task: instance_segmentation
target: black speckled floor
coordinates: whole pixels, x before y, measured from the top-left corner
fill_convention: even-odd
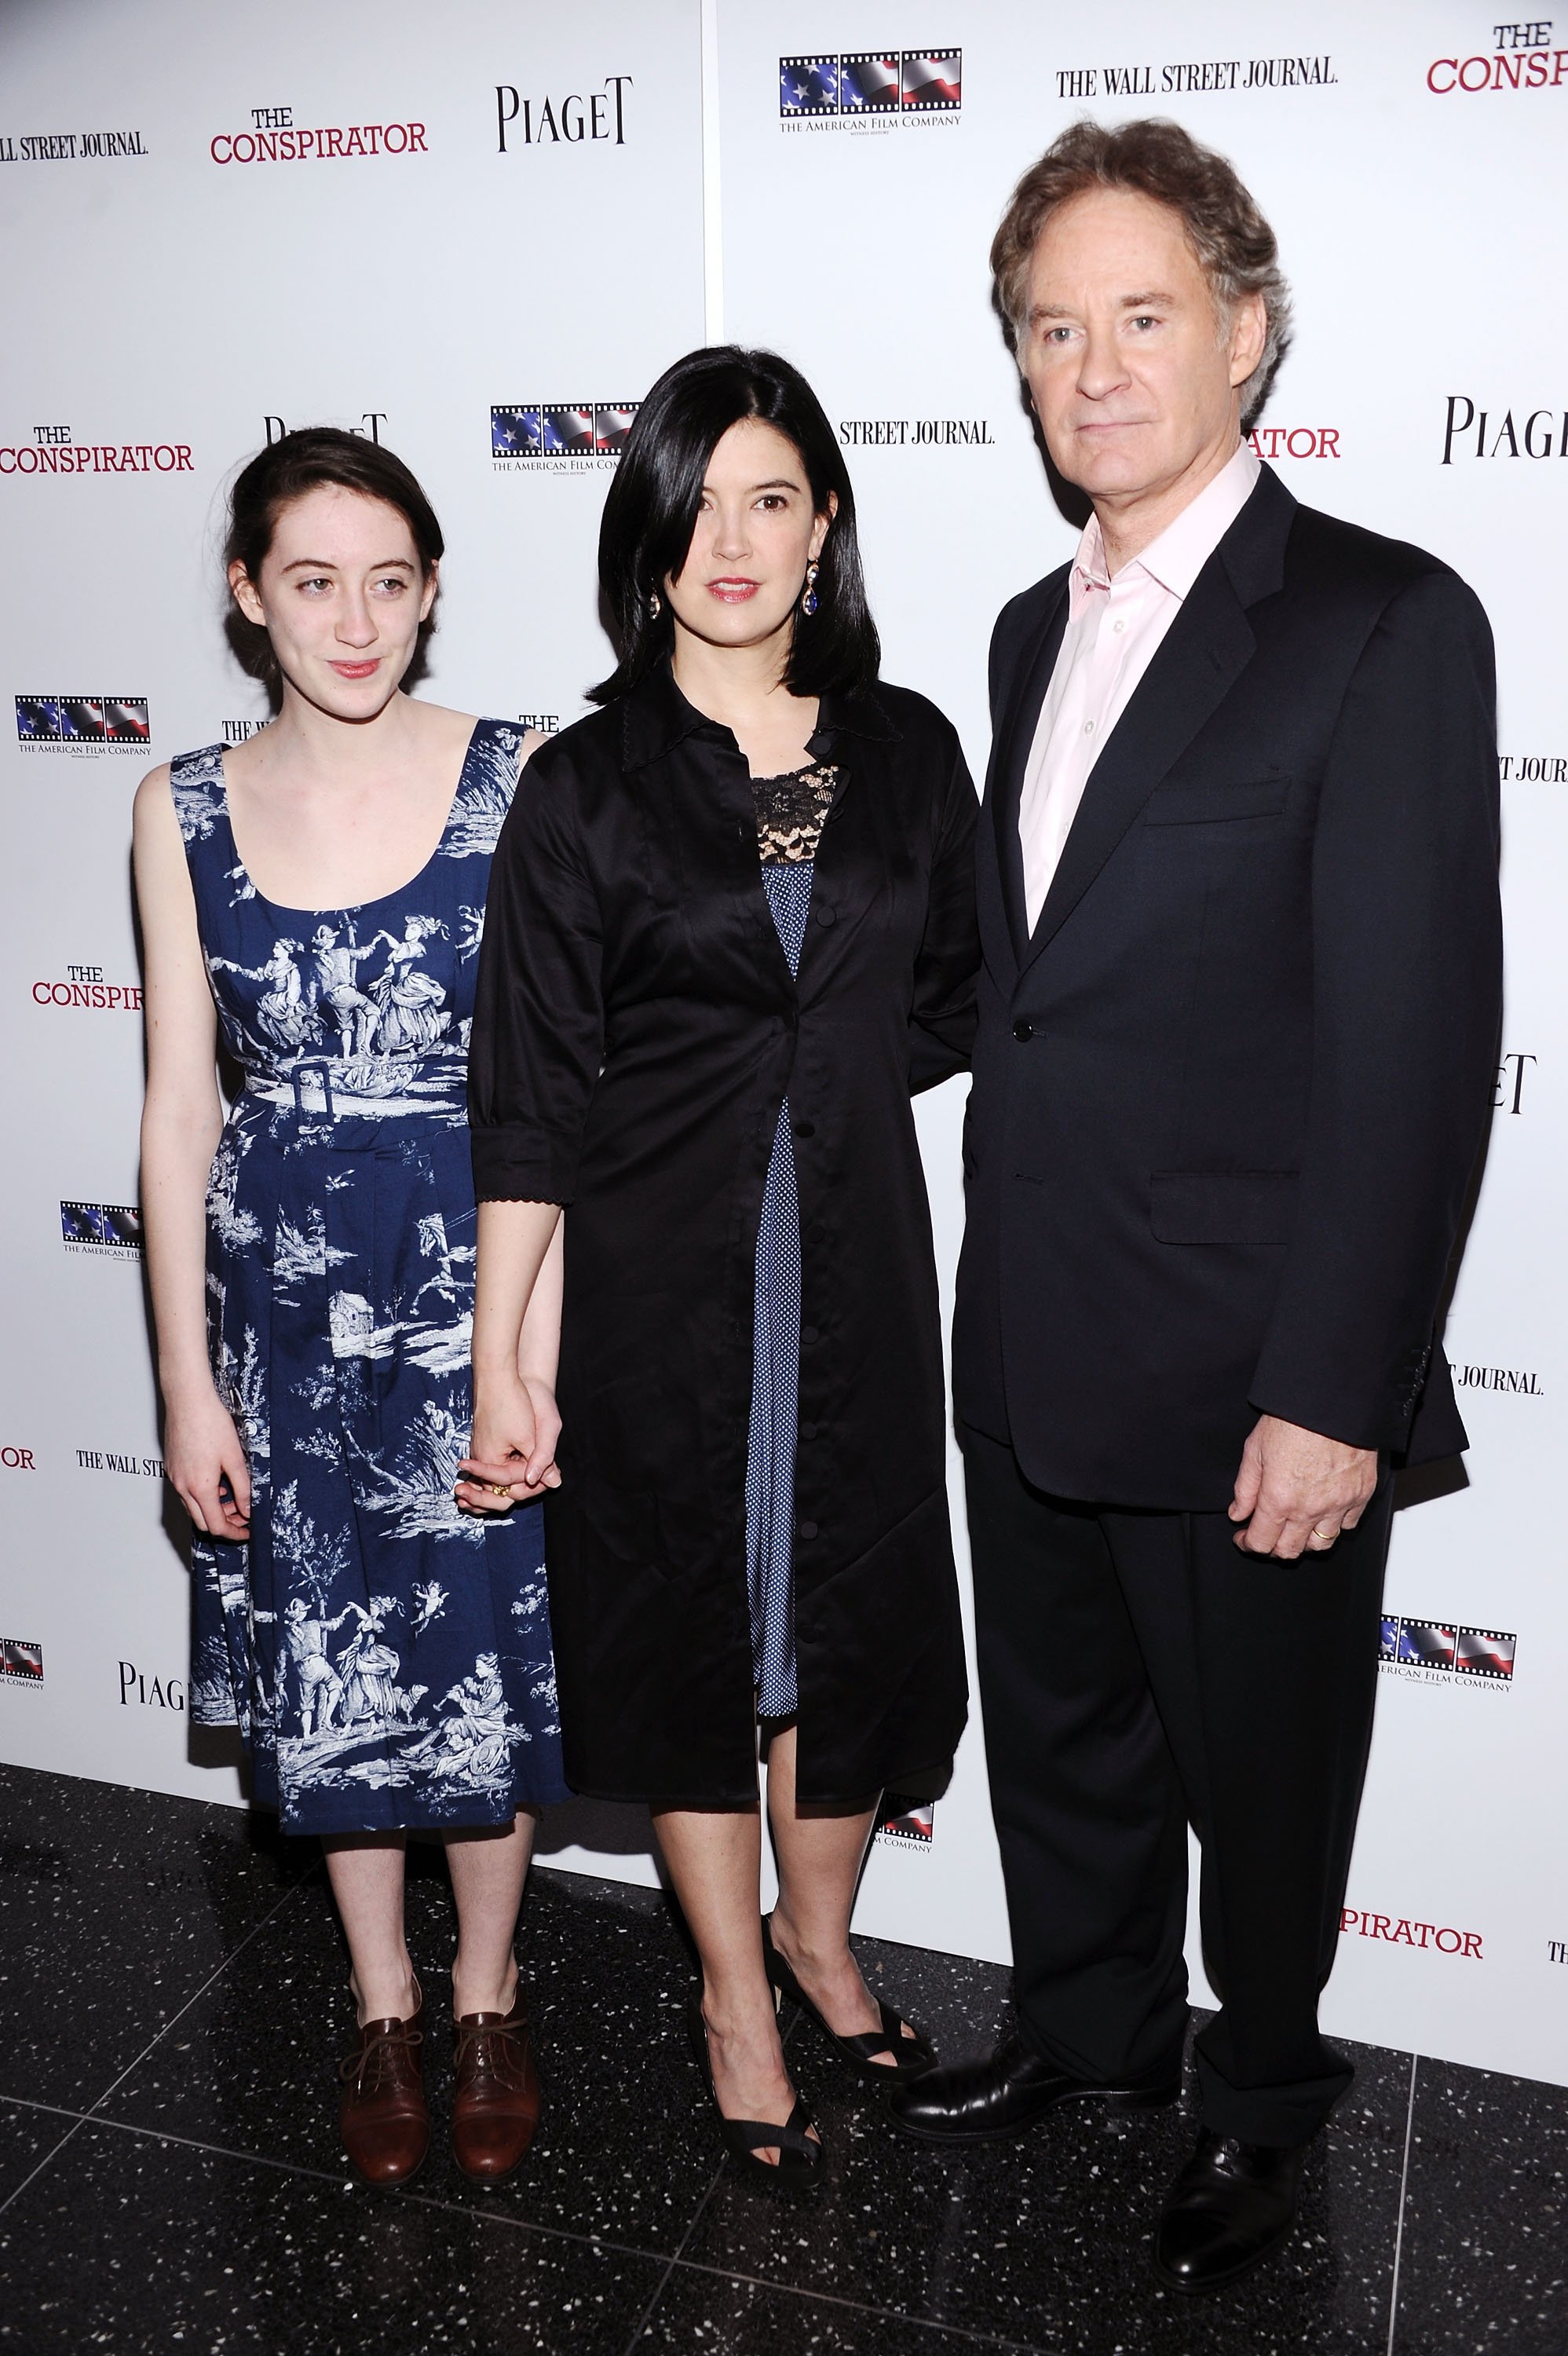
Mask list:
[[[1355,2091],[1313,2153],[1299,2233],[1282,2255],[1236,2291],[1194,2305],[1163,2296],[1147,2271],[1148,2237],[1160,2194],[1192,2134],[1186,2112],[1116,2121],[1061,2115],[1017,2145],[952,2156],[904,2140],[799,2021],[788,2029],[790,2061],[822,2124],[829,2158],[820,2189],[788,2201],[723,2165],[679,2030],[691,1965],[660,1896],[545,1871],[531,1883],[521,1934],[547,2083],[545,2122],[526,2170],[503,2190],[480,2194],[455,2173],[439,2141],[451,2081],[443,2038],[427,2047],[438,2147],[411,2190],[379,2196],[350,2181],[336,2139],[334,2062],[350,2030],[345,1958],[315,1859],[230,1810],[0,1767],[0,2351],[272,2356],[512,2355],[950,2356],[987,2349],[1130,2356],[1293,2356],[1298,2351],[1562,2356],[1568,2348],[1568,2091],[1360,2048]],[[1006,1974],[957,1959],[865,1941],[867,1972],[925,2021],[947,2053],[985,2044],[1006,2015]],[[436,2017],[448,2006],[451,1903],[437,1855],[412,1852],[411,1938]]]

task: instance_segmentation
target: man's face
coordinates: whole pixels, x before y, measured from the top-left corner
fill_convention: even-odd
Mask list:
[[[1210,288],[1174,211],[1134,191],[1096,188],[1072,199],[1051,217],[1038,241],[1029,272],[1023,366],[1051,458],[1061,475],[1093,497],[1128,498],[1165,489],[1233,449],[1239,430],[1239,390],[1261,356],[1265,328],[1261,297],[1247,297],[1227,327],[1219,317]]]

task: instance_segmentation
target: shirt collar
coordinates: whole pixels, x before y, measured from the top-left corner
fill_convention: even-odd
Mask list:
[[[1140,572],[1182,600],[1253,493],[1261,471],[1259,459],[1245,438],[1222,468],[1154,541],[1115,577],[1120,581]],[[1072,570],[1075,602],[1090,588],[1110,586],[1099,519],[1092,514],[1082,536]]]
[[[662,756],[690,735],[705,734],[709,740],[734,747],[732,733],[698,710],[680,692],[668,660],[662,661],[622,700],[625,766],[635,769]],[[840,730],[874,741],[895,741],[900,734],[886,709],[872,690],[822,696],[814,743]]]

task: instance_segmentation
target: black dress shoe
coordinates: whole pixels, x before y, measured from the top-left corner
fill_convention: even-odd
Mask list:
[[[890,2108],[897,2123],[915,2136],[944,2143],[971,2143],[1014,2135],[1061,2104],[1100,2099],[1115,2109],[1157,2108],[1175,2101],[1180,2091],[1179,2071],[1174,2068],[1160,2079],[1114,2084],[1077,2079],[1060,2072],[1051,2063],[1030,2053],[1016,2035],[1008,2037],[988,2058],[938,2067],[890,2089]]]
[[[1203,2128],[1194,2153],[1170,2190],[1156,2233],[1155,2273],[1167,2286],[1188,2294],[1220,2288],[1250,2271],[1287,2238],[1294,2222],[1305,2146],[1279,2147],[1243,2143]]]

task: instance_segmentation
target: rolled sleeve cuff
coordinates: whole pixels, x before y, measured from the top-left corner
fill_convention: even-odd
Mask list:
[[[568,1206],[577,1189],[579,1156],[575,1149],[545,1138],[529,1126],[518,1124],[473,1129],[470,1136],[476,1201],[535,1201]]]

